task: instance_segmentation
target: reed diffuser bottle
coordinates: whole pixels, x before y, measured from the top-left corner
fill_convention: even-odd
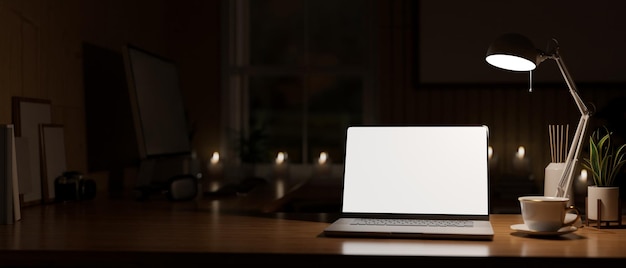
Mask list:
[[[548,129],[550,146],[551,161],[545,169],[544,186],[544,196],[557,196],[557,188],[565,168],[565,161],[567,154],[569,129],[569,125],[549,125]],[[573,205],[574,203],[573,187],[570,187],[566,197],[569,197],[568,205]]]

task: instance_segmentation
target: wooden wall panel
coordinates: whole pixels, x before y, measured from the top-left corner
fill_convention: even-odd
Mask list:
[[[25,96],[36,97],[44,96],[41,85],[40,48],[39,27],[28,21],[23,21],[21,25],[22,47],[21,57],[22,69],[22,77],[23,85],[21,95]]]
[[[543,186],[544,169],[550,162],[550,149],[548,131],[548,124],[569,124],[570,144],[580,116],[578,111],[566,89],[559,87],[541,88],[542,92],[529,93],[522,90],[507,88],[501,88],[485,85],[481,89],[474,85],[467,85],[467,89],[458,89],[459,85],[452,85],[449,89],[445,89],[445,85],[440,85],[435,88],[410,89],[416,91],[411,95],[415,98],[406,100],[408,106],[418,107],[415,114],[408,120],[404,121],[400,118],[394,121],[404,124],[487,124],[491,129],[490,142],[494,149],[498,160],[493,175],[501,175],[501,179],[508,177],[525,177],[540,190]],[[594,102],[600,109],[617,100],[626,98],[626,90],[622,90],[617,86],[605,86],[599,85],[600,89],[588,93],[586,97],[589,103]],[[526,157],[531,161],[526,174],[514,168],[513,159],[517,149],[521,144],[526,148]],[[599,125],[606,123],[606,119],[593,117],[586,137]]]
[[[62,114],[66,135],[65,133],[67,147],[66,152],[68,156],[86,156],[87,151],[86,144],[86,135],[85,116],[84,109],[72,107],[63,107],[60,112]],[[87,170],[87,157],[67,157],[67,166],[69,170]]]
[[[0,122],[5,123],[11,123],[11,96],[20,93],[22,88],[22,82],[21,41],[22,37],[21,30],[21,26],[22,22],[20,17],[12,11],[0,6]]]
[[[42,60],[44,67],[42,74],[43,84],[41,94],[46,95],[51,101],[53,108],[52,118],[55,123],[64,125],[66,142],[67,166],[68,170],[77,170],[83,172],[87,172],[86,157],[86,140],[84,100],[84,90],[82,80],[82,63],[81,59],[82,43],[80,35],[81,19],[79,2],[71,1],[57,1],[44,3],[44,8],[46,16],[42,19],[43,23],[41,27],[42,48]]]

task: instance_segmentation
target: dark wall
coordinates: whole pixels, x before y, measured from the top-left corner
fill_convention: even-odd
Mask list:
[[[492,168],[492,179],[498,183],[510,184],[514,180],[524,180],[523,187],[517,187],[519,192],[511,193],[511,198],[529,191],[533,193],[543,193],[544,168],[551,162],[548,126],[554,124],[569,124],[572,135],[581,116],[554,62],[546,62],[539,67],[546,72],[545,77],[534,82],[532,93],[528,91],[528,74],[515,74],[493,69],[484,61],[484,56],[493,34],[519,29],[513,26],[507,27],[507,17],[500,14],[498,19],[492,22],[485,14],[489,6],[517,5],[522,3],[506,1],[465,2],[451,1],[422,1],[397,0],[378,2],[379,18],[379,77],[380,123],[385,124],[484,124],[490,127],[490,141],[499,160]],[[566,50],[562,51],[582,97],[589,107],[596,111],[592,117],[587,134],[591,133],[595,128],[608,122],[624,122],[623,110],[615,109],[626,97],[626,80],[617,79],[614,73],[624,73],[624,65],[615,64],[612,58],[601,57],[585,48],[592,47],[605,51],[618,58],[626,56],[621,47],[614,47],[623,41],[624,35],[608,35],[621,25],[622,16],[612,10],[597,20],[584,20],[588,24],[595,23],[596,27],[575,28],[575,32],[607,31],[607,38],[621,41],[610,45],[599,45],[596,32],[584,38],[559,40]],[[569,25],[568,20],[558,20],[559,9],[550,3],[534,10],[545,16],[534,22],[542,28],[542,33],[548,30],[556,36],[571,36],[572,29],[558,30]],[[591,7],[590,3],[566,5],[569,18],[573,16],[578,19],[601,16],[593,12],[599,8],[611,9],[612,4],[603,1]],[[524,146],[529,163],[528,170],[515,169],[513,165],[515,152],[520,145]],[[579,64],[590,62],[589,57],[593,57],[594,66],[578,69]],[[589,74],[578,79],[576,74],[585,73],[592,67],[596,75]],[[476,27],[477,24],[494,23],[493,27]],[[463,54],[460,61],[454,61],[454,54]],[[511,22],[517,17],[525,15],[523,6],[522,13],[511,17]],[[560,27],[547,26],[549,21]],[[552,79],[547,73],[557,73]],[[543,34],[538,34],[536,38],[545,38]],[[436,59],[435,63],[426,62]],[[524,23],[532,24],[532,20]],[[432,72],[431,77],[425,75]]]
[[[626,23],[623,13],[623,3],[609,0],[583,1],[551,0],[552,1],[532,0],[520,2],[491,0],[469,1],[441,0],[443,1],[413,1],[417,6],[416,30],[415,35],[419,42],[414,46],[419,52],[417,75],[423,83],[509,83],[514,81],[523,82],[528,81],[528,73],[505,72],[490,66],[485,62],[484,57],[489,44],[502,33],[516,32],[527,36],[537,48],[545,51],[553,38],[558,41],[563,59],[576,82],[581,83],[616,83],[625,82],[626,67],[623,63],[626,59],[626,37],[623,33],[623,27]],[[545,61],[533,72],[536,82],[563,82],[562,78],[554,61]]]
[[[83,1],[79,2],[81,18],[81,38],[84,43],[89,44],[84,55],[89,66],[96,71],[100,68],[106,68],[111,72],[110,77],[118,77],[120,71],[124,74],[123,61],[120,69],[110,69],[114,65],[118,65],[123,46],[127,44],[132,44],[177,62],[179,68],[182,95],[193,132],[192,143],[194,150],[201,159],[208,160],[212,152],[219,150],[221,142],[220,129],[221,123],[220,40],[221,1],[190,0],[186,1],[150,0],[111,0],[109,1]],[[137,145],[120,143],[108,147],[104,145],[110,142],[103,138],[105,133],[94,129],[101,127],[97,122],[105,121],[126,127],[127,121],[133,119],[124,115],[124,104],[117,103],[129,98],[120,92],[126,85],[117,80],[104,82],[104,84],[92,84],[90,77],[89,85],[95,92],[85,87],[87,98],[93,99],[95,94],[106,93],[110,95],[100,97],[101,110],[90,112],[86,119],[89,124],[97,124],[92,127],[88,126],[90,143],[87,149],[93,160],[96,152],[127,151],[123,159],[108,160],[116,165],[130,164],[136,155],[132,151]],[[107,161],[102,158],[89,164],[89,169],[99,169]],[[121,121],[98,118],[105,113]],[[135,133],[125,133],[123,137],[112,137],[125,139]],[[112,91],[104,87],[116,87],[112,84],[121,84]],[[86,109],[98,110],[87,105]]]

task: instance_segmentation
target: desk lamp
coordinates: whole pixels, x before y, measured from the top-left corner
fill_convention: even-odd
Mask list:
[[[493,66],[507,70],[514,71],[527,71],[531,72],[542,62],[547,59],[555,60],[574,100],[581,114],[579,122],[566,158],[564,170],[557,187],[556,197],[564,197],[572,183],[574,175],[574,169],[577,164],[588,123],[590,112],[583,102],[579,95],[573,80],[567,69],[559,52],[558,42],[553,39],[555,46],[549,51],[545,52],[535,48],[531,41],[524,36],[514,33],[509,33],[501,36],[494,41],[487,50],[486,61]]]

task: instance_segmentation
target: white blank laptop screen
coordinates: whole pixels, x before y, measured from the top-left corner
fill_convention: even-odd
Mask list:
[[[344,179],[344,192],[342,208],[343,213],[383,213],[488,215],[488,190],[488,160],[487,156],[488,130],[486,126],[430,126],[364,127],[349,127],[347,134]]]

